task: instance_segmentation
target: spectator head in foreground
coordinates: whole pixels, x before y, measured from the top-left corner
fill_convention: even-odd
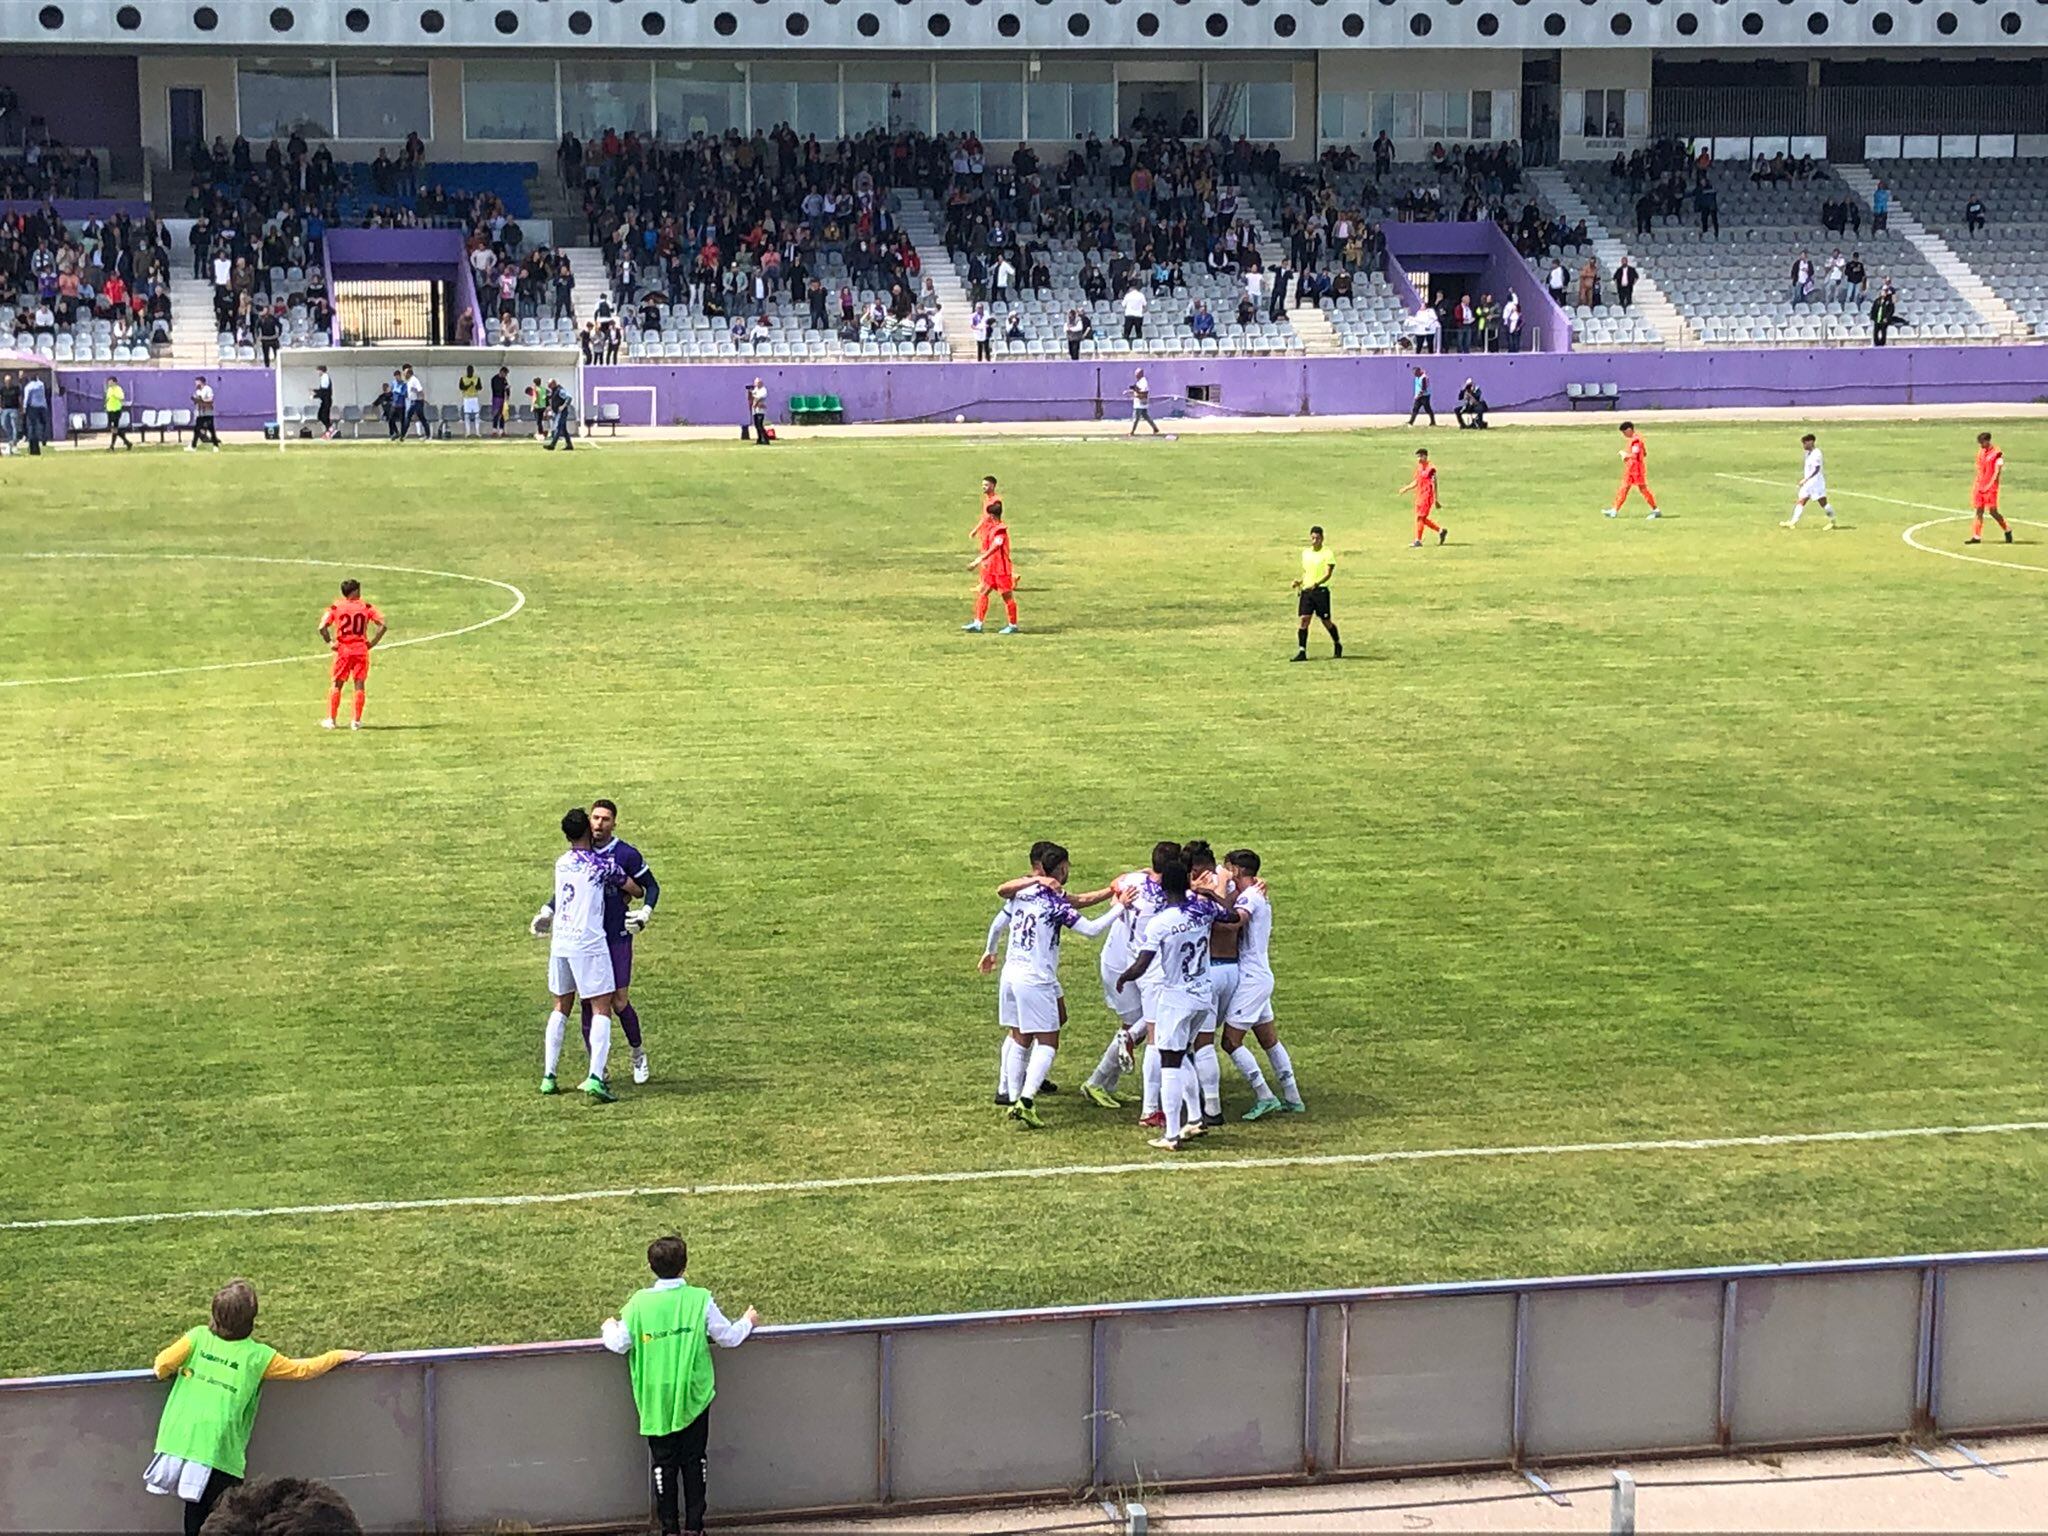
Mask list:
[[[337,1491],[326,1484],[308,1479],[288,1477],[255,1481],[234,1488],[225,1494],[201,1527],[202,1536],[359,1536],[363,1529],[349,1505]]]

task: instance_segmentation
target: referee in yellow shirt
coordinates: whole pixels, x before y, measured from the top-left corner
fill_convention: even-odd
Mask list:
[[[1302,575],[1292,585],[1299,595],[1298,606],[1299,624],[1297,653],[1290,659],[1295,662],[1306,662],[1309,631],[1311,618],[1318,618],[1333,643],[1333,659],[1342,659],[1343,651],[1339,630],[1332,620],[1329,583],[1334,574],[1335,560],[1324,547],[1324,531],[1319,525],[1309,529],[1309,545],[1301,551]]]

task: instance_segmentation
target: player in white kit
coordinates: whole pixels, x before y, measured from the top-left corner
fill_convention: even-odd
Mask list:
[[[1298,1113],[1305,1112],[1288,1051],[1280,1042],[1272,1006],[1274,979],[1270,964],[1271,907],[1265,882],[1259,878],[1260,857],[1250,849],[1237,849],[1225,855],[1225,873],[1234,892],[1235,914],[1241,922],[1238,944],[1238,979],[1229,1003],[1220,1005],[1224,1049],[1255,1091],[1256,1101],[1243,1118],[1249,1122],[1284,1109]],[[1244,1043],[1248,1030],[1265,1051],[1282,1096],[1275,1098],[1251,1050]]]
[[[1795,528],[1809,502],[1817,502],[1826,515],[1826,529],[1831,531],[1836,527],[1835,516],[1828,500],[1822,453],[1813,434],[1807,434],[1800,439],[1804,454],[1802,473],[1791,517],[1780,525],[1786,528]]]
[[[608,888],[621,888],[628,897],[639,897],[643,890],[609,858],[593,850],[590,817],[578,806],[564,815],[560,826],[570,848],[555,863],[552,901],[533,918],[529,931],[550,939],[549,982],[552,1010],[545,1024],[543,1094],[554,1094],[569,1008],[579,995],[591,1004],[594,1016],[590,1040],[589,1071],[581,1089],[595,1102],[614,1102],[606,1080],[616,985],[606,931],[605,898]]]
[[[1185,1138],[1204,1134],[1200,1120],[1185,1121],[1184,1111],[1190,1095],[1188,1052],[1197,1033],[1214,1027],[1213,995],[1209,977],[1209,928],[1226,910],[1206,892],[1191,890],[1188,867],[1177,858],[1161,862],[1154,870],[1167,902],[1148,922],[1140,939],[1141,950],[1119,978],[1127,986],[1155,968],[1159,977],[1152,1010],[1153,1043],[1160,1057],[1163,1134],[1148,1144],[1164,1151],[1177,1151]],[[1204,882],[1211,891],[1221,888],[1212,876]]]
[[[1093,919],[1083,918],[1063,889],[1070,863],[1067,849],[1053,843],[1039,843],[1031,850],[1036,875],[1007,899],[1003,915],[991,928],[982,963],[984,972],[992,968],[994,936],[1007,926],[1008,944],[999,984],[998,1019],[1004,1030],[1001,1096],[1009,1100],[1007,1115],[1030,1129],[1044,1128],[1034,1104],[1053,1063],[1064,1018],[1063,992],[1058,977],[1061,940],[1066,928],[1092,938],[1111,928],[1120,914],[1114,910]],[[1082,897],[1084,904],[1095,904],[1110,894],[1107,890]]]
[[[1112,881],[1112,891],[1129,899],[1121,921],[1112,929],[1101,951],[1100,970],[1105,1004],[1120,1021],[1116,1031],[1082,1090],[1091,1103],[1107,1108],[1123,1107],[1114,1095],[1122,1075],[1132,1068],[1136,1046],[1146,1042],[1143,1079],[1142,1124],[1159,1125],[1160,1074],[1157,1050],[1149,1044],[1151,1005],[1157,993],[1157,976],[1149,971],[1135,984],[1124,985],[1120,977],[1139,952],[1144,927],[1166,902],[1155,872],[1159,863],[1178,854],[1178,844],[1161,840],[1152,851],[1153,867],[1129,872]]]
[[[1232,906],[1233,886],[1220,878],[1212,844],[1199,838],[1186,843],[1181,852],[1192,882],[1200,886],[1205,876],[1220,886],[1216,893],[1227,912],[1211,926],[1209,974],[1214,1016],[1210,1027],[1196,1034],[1190,1049],[1193,1076],[1199,1091],[1198,1102],[1189,1109],[1189,1118],[1198,1118],[1207,1130],[1223,1126],[1220,1062],[1215,1040],[1238,986],[1240,922]]]

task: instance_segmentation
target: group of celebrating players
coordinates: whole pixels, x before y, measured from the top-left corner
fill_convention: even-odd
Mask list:
[[[1227,1053],[1255,1096],[1244,1120],[1305,1110],[1291,1061],[1275,1024],[1270,946],[1272,909],[1257,853],[1233,849],[1219,863],[1208,841],[1156,843],[1150,867],[1127,872],[1097,891],[1068,893],[1069,853],[1055,842],[1038,842],[1030,851],[1031,872],[997,888],[1002,905],[989,928],[979,969],[994,972],[996,943],[1008,932],[998,988],[998,1022],[1002,1029],[996,1102],[1021,1127],[1043,1129],[1037,1099],[1056,1090],[1049,1080],[1067,1013],[1058,971],[1063,934],[1105,937],[1099,961],[1103,999],[1117,1021],[1111,1040],[1080,1091],[1090,1104],[1112,1110],[1124,1107],[1115,1092],[1143,1046],[1141,1126],[1161,1132],[1148,1145],[1167,1152],[1224,1125],[1220,1056]],[[1271,1083],[1245,1040],[1256,1039],[1272,1070]],[[1080,914],[1106,902],[1111,908],[1093,919]]]

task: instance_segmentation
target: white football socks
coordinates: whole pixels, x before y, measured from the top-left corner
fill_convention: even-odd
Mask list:
[[[1274,1097],[1250,1047],[1242,1043],[1229,1053],[1232,1061],[1254,1093],[1256,1101],[1264,1101]]]
[[[1035,1041],[1029,1049],[1027,1069],[1024,1076],[1021,1097],[1025,1099],[1035,1099],[1049,1074],[1056,1054],[1056,1047]]]
[[[564,1043],[567,1018],[563,1012],[555,1011],[548,1016],[544,1032],[544,1073],[549,1076],[556,1075]]]
[[[1213,1042],[1199,1048],[1193,1056],[1202,1112],[1205,1116],[1219,1116],[1221,1112],[1220,1053]]]
[[[1114,1092],[1122,1074],[1118,1036],[1113,1036],[1100,1061],[1088,1079],[1089,1083],[1107,1092]]]
[[[1273,1069],[1274,1078],[1280,1090],[1280,1096],[1289,1104],[1300,1106],[1303,1101],[1299,1091],[1289,1055],[1284,1044],[1276,1040],[1274,1044],[1266,1049],[1266,1054]]]
[[[1001,1048],[999,1090],[1004,1098],[1013,1101],[1021,1091],[1026,1068],[1026,1050],[1018,1041],[1005,1034]]]
[[[1161,1096],[1160,1103],[1164,1116],[1164,1136],[1170,1140],[1178,1140],[1182,1130],[1186,1094],[1183,1079],[1187,1069],[1180,1066],[1160,1067]]]
[[[609,1057],[612,1041],[612,1016],[594,1013],[592,1018],[589,1051],[589,1074],[603,1082],[606,1078]]]
[[[1162,1070],[1156,1046],[1148,1044],[1144,1053],[1142,1066],[1143,1086],[1142,1113],[1146,1116],[1160,1112],[1162,1107]]]

